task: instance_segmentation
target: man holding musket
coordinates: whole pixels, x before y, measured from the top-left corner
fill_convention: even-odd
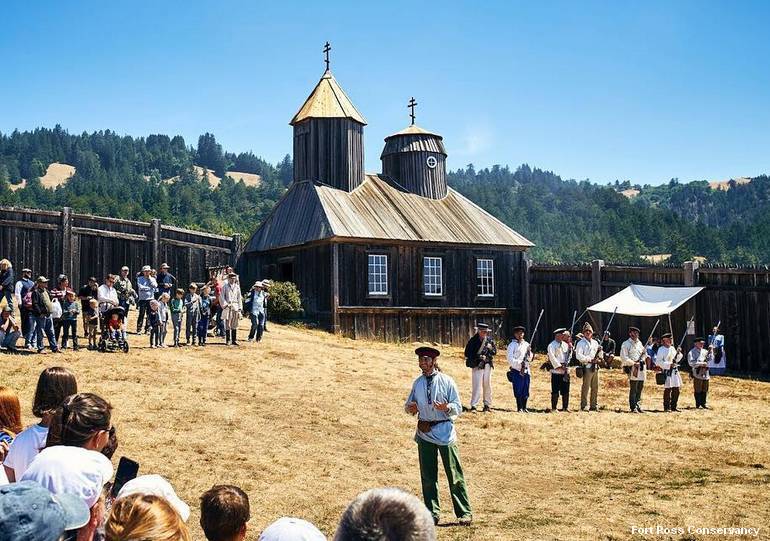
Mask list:
[[[491,376],[494,357],[497,352],[495,343],[490,334],[490,327],[483,323],[477,323],[477,334],[470,338],[465,348],[464,354],[466,361],[466,366],[472,369],[472,392],[470,406],[470,411],[476,413],[478,404],[481,399],[483,387],[483,412],[491,412],[492,395]]]
[[[688,363],[691,368],[694,387],[694,393],[696,409],[702,408],[707,409],[706,401],[710,378],[709,367],[709,358],[713,353],[712,348],[706,349],[704,346],[706,341],[701,337],[695,338],[693,349],[688,352]]]
[[[415,380],[404,407],[407,413],[418,416],[417,429],[415,435],[418,451],[423,497],[426,506],[433,516],[434,523],[438,524],[440,513],[438,485],[438,455],[440,454],[448,480],[455,515],[462,525],[469,525],[472,520],[472,514],[456,441],[457,437],[453,421],[461,414],[462,408],[457,387],[453,379],[440,371],[436,359],[441,354],[437,349],[430,347],[420,347],[415,350],[422,375]]]
[[[522,326],[516,326],[513,330],[513,339],[510,343],[507,350],[507,359],[511,368],[510,373],[512,377],[513,392],[517,403],[517,412],[528,413],[527,406],[530,384],[530,344],[524,338],[525,328]]]
[[[624,371],[627,373],[629,381],[629,405],[631,413],[642,413],[641,402],[642,391],[646,377],[646,367],[647,355],[645,345],[639,340],[640,329],[631,325],[628,329],[629,338],[621,344],[620,357]]]
[[[572,352],[572,346],[568,338],[570,332],[564,328],[560,328],[555,330],[553,334],[554,340],[548,345],[547,352],[551,367],[551,411],[557,411],[559,394],[562,398],[562,411],[567,412],[569,403],[570,376],[568,367]]]
[[[662,335],[662,343],[657,352],[655,361],[658,371],[663,371],[666,375],[663,401],[665,412],[671,411],[678,412],[677,406],[682,382],[681,376],[679,372],[678,365],[682,357],[681,350],[673,346],[673,336],[670,332]]]
[[[589,389],[590,391],[590,411],[598,411],[598,387],[599,383],[598,370],[598,365],[596,360],[597,354],[600,349],[600,345],[597,341],[593,339],[593,329],[590,323],[586,322],[582,330],[583,337],[578,343],[575,348],[576,358],[583,368],[583,377],[581,389],[581,411],[585,411],[589,403]]]

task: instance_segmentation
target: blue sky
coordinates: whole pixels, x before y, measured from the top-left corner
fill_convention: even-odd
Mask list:
[[[60,124],[73,133],[103,129],[136,136],[153,133],[182,134],[189,145],[207,130],[229,151],[251,150],[274,163],[292,149],[289,121],[323,72],[321,47],[327,39],[332,43],[332,71],[368,122],[365,132],[367,170],[378,171],[383,138],[408,124],[407,100],[414,94],[418,102],[418,124],[444,135],[450,167],[531,164],[570,178],[657,184],[676,176],[684,181],[770,173],[770,2],[349,2],[145,1],[123,2],[48,1],[26,2],[13,0],[0,3],[0,132]]]

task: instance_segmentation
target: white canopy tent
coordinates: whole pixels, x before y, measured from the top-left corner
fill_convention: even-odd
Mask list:
[[[638,285],[632,284],[621,291],[589,307],[589,311],[612,313],[616,311],[620,314],[634,316],[651,317],[670,314],[704,289],[703,287],[671,287]]]

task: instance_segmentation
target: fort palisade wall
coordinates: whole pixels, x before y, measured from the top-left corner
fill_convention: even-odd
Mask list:
[[[123,265],[129,266],[134,274],[146,263],[157,269],[164,262],[168,263],[179,284],[188,284],[193,281],[204,281],[208,278],[207,268],[235,263],[241,248],[241,235],[229,237],[164,225],[158,220],[143,222],[79,214],[66,207],[59,211],[53,211],[0,207],[0,257],[10,259],[17,273],[24,267],[30,267],[36,275],[45,275],[54,280],[61,272],[68,276],[73,287],[79,287],[93,274],[100,282],[106,273],[118,273]]]
[[[639,284],[669,286],[701,286],[706,289],[672,315],[673,332],[678,342],[685,331],[689,318],[695,316],[695,334],[707,335],[710,328],[721,320],[721,331],[726,337],[726,353],[729,370],[770,375],[770,270],[766,267],[740,268],[702,266],[688,261],[682,267],[658,266],[605,265],[601,260],[582,265],[551,265],[527,264],[524,271],[525,290],[528,294],[526,320],[530,327],[534,325],[540,310],[545,310],[536,342],[537,349],[544,349],[551,338],[550,333],[554,328],[570,326],[573,311],[577,310],[579,315],[587,306],[619,291],[632,283]],[[609,330],[618,343],[625,339],[627,325],[639,326],[645,340],[657,318],[644,318],[617,316]],[[610,314],[584,316],[582,321],[592,321],[596,331],[609,322]],[[668,318],[663,316],[656,334],[669,331]],[[685,347],[691,347],[693,336],[687,336]]]

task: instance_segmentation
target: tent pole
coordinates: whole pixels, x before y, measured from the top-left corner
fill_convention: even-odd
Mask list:
[[[671,317],[671,313],[669,312],[668,316],[669,328],[669,332],[673,334],[673,330]]]

